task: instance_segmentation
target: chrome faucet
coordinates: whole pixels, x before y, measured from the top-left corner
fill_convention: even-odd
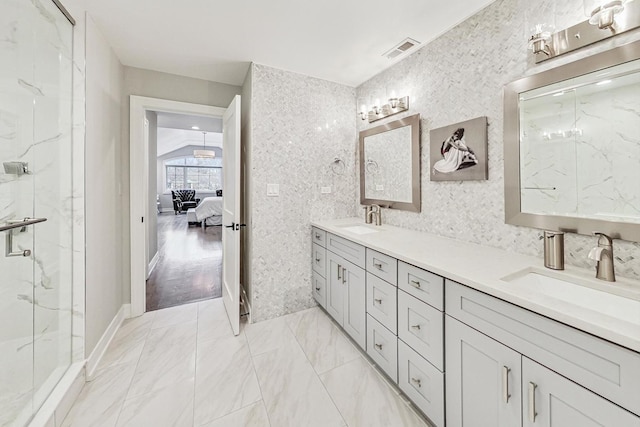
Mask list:
[[[603,233],[594,232],[594,236],[599,236],[598,241],[598,246],[591,249],[588,255],[589,258],[597,261],[596,268],[596,278],[607,281],[615,282],[615,275],[614,268],[612,238]]]
[[[382,224],[381,213],[381,208],[378,204],[374,204],[370,206],[370,210],[367,210],[366,219],[366,223],[371,224],[373,221],[372,217],[375,217],[375,225],[377,226],[381,226]]]
[[[372,206],[368,205],[363,207],[363,208],[365,211],[365,223],[367,224],[371,224],[372,222],[372,220],[370,214],[372,211]]]

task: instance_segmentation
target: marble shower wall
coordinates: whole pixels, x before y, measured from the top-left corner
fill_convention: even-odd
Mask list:
[[[411,108],[408,112],[387,119],[383,122],[421,112],[422,212],[418,214],[399,211],[385,210],[383,216],[386,223],[541,257],[543,248],[538,240],[539,230],[504,224],[503,178],[503,87],[511,81],[621,45],[640,39],[640,31],[636,30],[536,66],[526,47],[531,26],[538,22],[553,23],[560,30],[585,19],[582,0],[554,1],[498,0],[407,58],[357,87],[357,103],[370,105],[373,98],[387,99],[392,89],[400,96],[409,95]],[[474,182],[430,182],[428,172],[429,158],[429,130],[480,116],[488,116],[488,138],[489,180]],[[616,240],[614,244],[617,275],[640,279],[640,243]],[[593,237],[568,233],[565,238],[566,263],[586,268],[593,268],[593,262],[587,259],[588,250],[597,243]],[[358,131],[373,126],[357,120]],[[359,196],[357,191],[357,207],[351,214],[360,215]]]
[[[304,309],[315,305],[311,292],[309,255],[311,251],[309,220],[335,218],[350,216],[356,208],[353,194],[356,185],[355,170],[356,133],[355,124],[355,89],[335,83],[260,65],[252,64],[251,99],[243,102],[251,102],[251,151],[247,157],[250,161],[249,165],[251,221],[248,225],[250,234],[252,317],[254,321],[264,320]],[[279,184],[279,197],[271,197],[266,195],[267,183]],[[321,194],[321,187],[331,187],[331,194]],[[333,163],[337,156],[343,162]]]

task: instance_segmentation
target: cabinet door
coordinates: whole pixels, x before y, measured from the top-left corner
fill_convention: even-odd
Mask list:
[[[342,277],[343,273],[344,261],[341,257],[328,251],[326,259],[327,264],[326,293],[326,311],[343,327],[344,300],[343,295],[343,289],[344,285]]]
[[[521,425],[521,355],[496,341],[448,316],[445,316],[446,404],[447,425],[451,427],[513,427]]]
[[[573,426],[588,427],[599,427],[603,426],[618,427],[640,427],[640,418],[605,399],[523,356],[522,369],[522,394],[525,398],[523,405],[523,427],[530,427]]]
[[[344,314],[343,327],[348,334],[359,344],[361,348],[366,350],[366,285],[365,272],[363,269],[345,261],[343,273],[344,287]]]

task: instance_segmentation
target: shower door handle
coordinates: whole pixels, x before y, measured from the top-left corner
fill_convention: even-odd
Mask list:
[[[6,244],[5,257],[11,257],[20,256],[27,257],[31,255],[31,250],[29,249],[14,251],[13,246],[13,230],[20,227],[20,232],[25,232],[27,226],[46,221],[48,218],[26,218],[22,220],[11,220],[7,221],[7,225],[0,227],[0,231],[6,231]]]

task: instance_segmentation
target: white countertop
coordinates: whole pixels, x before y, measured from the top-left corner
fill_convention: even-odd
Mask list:
[[[566,266],[564,271],[558,272],[544,268],[542,259],[420,232],[387,225],[378,226],[365,225],[374,228],[379,232],[367,234],[359,234],[345,230],[345,226],[354,225],[365,226],[363,218],[348,218],[339,220],[313,221],[313,226],[386,254],[470,287],[636,351],[640,353],[640,302],[638,313],[633,313],[634,302],[640,301],[640,282],[629,279],[619,278],[614,284],[595,279],[595,271]],[[580,301],[580,305],[572,303],[564,295],[564,300],[536,290],[531,286],[521,286],[501,279],[527,269],[563,278],[569,278],[589,288],[629,298],[632,309],[630,315],[614,317],[589,306],[588,302]],[[613,307],[609,312],[616,312]]]

